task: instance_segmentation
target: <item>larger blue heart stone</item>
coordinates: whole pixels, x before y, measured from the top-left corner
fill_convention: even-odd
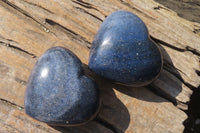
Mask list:
[[[102,24],[98,32],[95,37],[90,53],[89,68],[95,73],[103,77],[126,85],[135,86],[142,86],[146,85],[150,83],[157,77],[161,70],[162,66],[162,57],[159,49],[153,41],[149,38],[148,31],[145,25],[141,19],[135,15],[130,12],[126,11],[117,11],[108,16]]]
[[[99,94],[98,89],[94,81],[84,75],[81,61],[76,57],[73,53],[66,49],[61,47],[53,47],[46,51],[38,60],[29,78],[27,85],[25,97],[25,112],[30,116],[38,120],[49,124],[60,125],[67,125],[69,126],[74,125],[78,125],[84,123],[93,118],[98,110],[99,104]]]

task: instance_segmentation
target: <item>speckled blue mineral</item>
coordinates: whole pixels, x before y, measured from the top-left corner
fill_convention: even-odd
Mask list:
[[[89,120],[93,118],[98,110],[99,106],[99,94],[98,89],[94,81],[84,75],[81,61],[70,51],[62,47],[53,47],[46,51],[38,60],[34,67],[30,76],[26,87],[25,102],[25,110],[26,114],[38,120],[49,124],[58,125],[68,125],[66,126],[74,125],[78,125],[84,123]]]
[[[162,57],[159,49],[155,43],[149,38],[148,31],[145,25],[141,19],[135,15],[130,12],[126,11],[117,11],[108,16],[104,21],[95,37],[92,47],[91,47],[89,63],[89,68],[95,73],[103,77],[122,84],[133,86],[143,86],[148,84],[152,82],[159,74],[162,68]]]

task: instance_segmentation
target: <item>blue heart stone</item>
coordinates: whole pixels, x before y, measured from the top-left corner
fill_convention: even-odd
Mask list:
[[[61,47],[53,47],[46,51],[38,60],[34,67],[30,76],[26,87],[25,102],[25,112],[30,116],[38,120],[50,124],[57,125],[61,125],[71,126],[78,125],[82,124],[95,117],[99,107],[99,92],[97,86],[94,81],[84,75],[81,61],[76,57],[73,53],[66,49]]]
[[[126,11],[117,11],[108,16],[102,24],[98,32],[95,37],[90,53],[89,68],[96,74],[119,83],[132,86],[142,86],[146,85],[150,83],[157,77],[161,70],[162,66],[162,57],[159,49],[153,41],[149,37],[148,31],[145,25],[141,19],[135,15],[130,12]]]

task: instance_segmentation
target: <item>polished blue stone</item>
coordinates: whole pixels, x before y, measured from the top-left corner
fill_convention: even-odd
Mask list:
[[[70,51],[62,47],[53,47],[46,51],[38,60],[34,67],[30,76],[26,87],[25,102],[25,112],[30,116],[38,120],[49,124],[60,125],[68,125],[66,126],[74,125],[78,125],[84,123],[93,118],[96,114],[98,110],[99,106],[99,92],[97,86],[93,80],[89,78],[84,75],[81,61]]]
[[[157,77],[161,70],[162,66],[162,57],[159,49],[155,43],[149,38],[148,30],[142,20],[138,17],[130,12],[126,11],[117,11],[108,16],[104,21],[95,37],[92,47],[91,47],[89,63],[89,68],[96,74],[119,83],[132,86],[142,86],[146,85],[150,83]]]

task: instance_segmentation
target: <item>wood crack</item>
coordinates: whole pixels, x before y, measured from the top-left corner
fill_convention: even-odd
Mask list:
[[[43,25],[45,24],[40,23],[37,19],[30,15],[30,14],[19,7],[15,5],[7,0],[1,0],[10,7],[11,7],[19,12],[32,20],[41,26],[42,26],[42,27],[45,31],[49,31],[48,28]]]
[[[0,101],[10,105],[20,110],[24,110],[24,107],[21,106],[16,104],[4,99],[0,98]]]
[[[200,29],[195,29],[194,28],[193,33],[198,34],[200,31]]]
[[[147,17],[152,20],[155,19],[150,16],[146,14],[140,10],[134,7],[130,4],[126,2],[123,0],[119,0],[121,4],[122,4],[132,9],[137,11],[138,12],[144,15],[146,16],[144,17]]]
[[[178,51],[181,52],[185,52],[185,50],[174,46],[168,43],[156,38],[152,36],[150,36],[150,37],[154,42],[159,43],[173,49]]]
[[[69,29],[58,23],[54,21],[49,19],[45,19],[46,23],[47,23],[52,26],[58,26],[66,31],[67,31],[68,35],[70,35],[70,37],[75,39],[81,42],[83,42],[83,44],[87,44],[86,45],[89,49],[91,47],[91,43],[86,40],[86,39],[75,32]]]
[[[200,56],[200,51],[197,50],[188,46],[186,46],[186,50],[189,51],[198,56]]]
[[[107,15],[103,13],[103,12],[98,9],[93,5],[87,2],[85,2],[81,0],[73,0],[71,1],[79,5],[89,9],[93,9],[99,12],[106,17],[107,17]]]
[[[154,7],[154,10],[158,10],[163,9],[169,11],[171,11],[167,8],[163,7],[159,5],[156,7]]]
[[[16,79],[14,80],[23,85],[26,85],[27,82],[17,77],[13,78]]]
[[[200,56],[200,51],[195,49],[188,46],[185,47],[185,49],[179,48],[172,45],[168,43],[156,38],[152,36],[150,36],[151,39],[157,43],[159,43],[173,49],[179,51],[180,52],[184,52],[188,51],[194,54],[195,55]]]
[[[5,43],[7,42],[0,41],[0,45],[6,46],[7,47],[12,48],[16,50],[24,53],[32,57],[32,58],[36,58],[37,56],[36,55],[29,52],[23,49],[16,46],[9,44],[11,43]],[[12,40],[7,39],[7,41],[11,42],[15,42]]]
[[[74,7],[77,9],[82,12],[83,12],[87,14],[100,21],[102,22],[104,21],[100,18],[90,13],[82,8],[78,7]]]

